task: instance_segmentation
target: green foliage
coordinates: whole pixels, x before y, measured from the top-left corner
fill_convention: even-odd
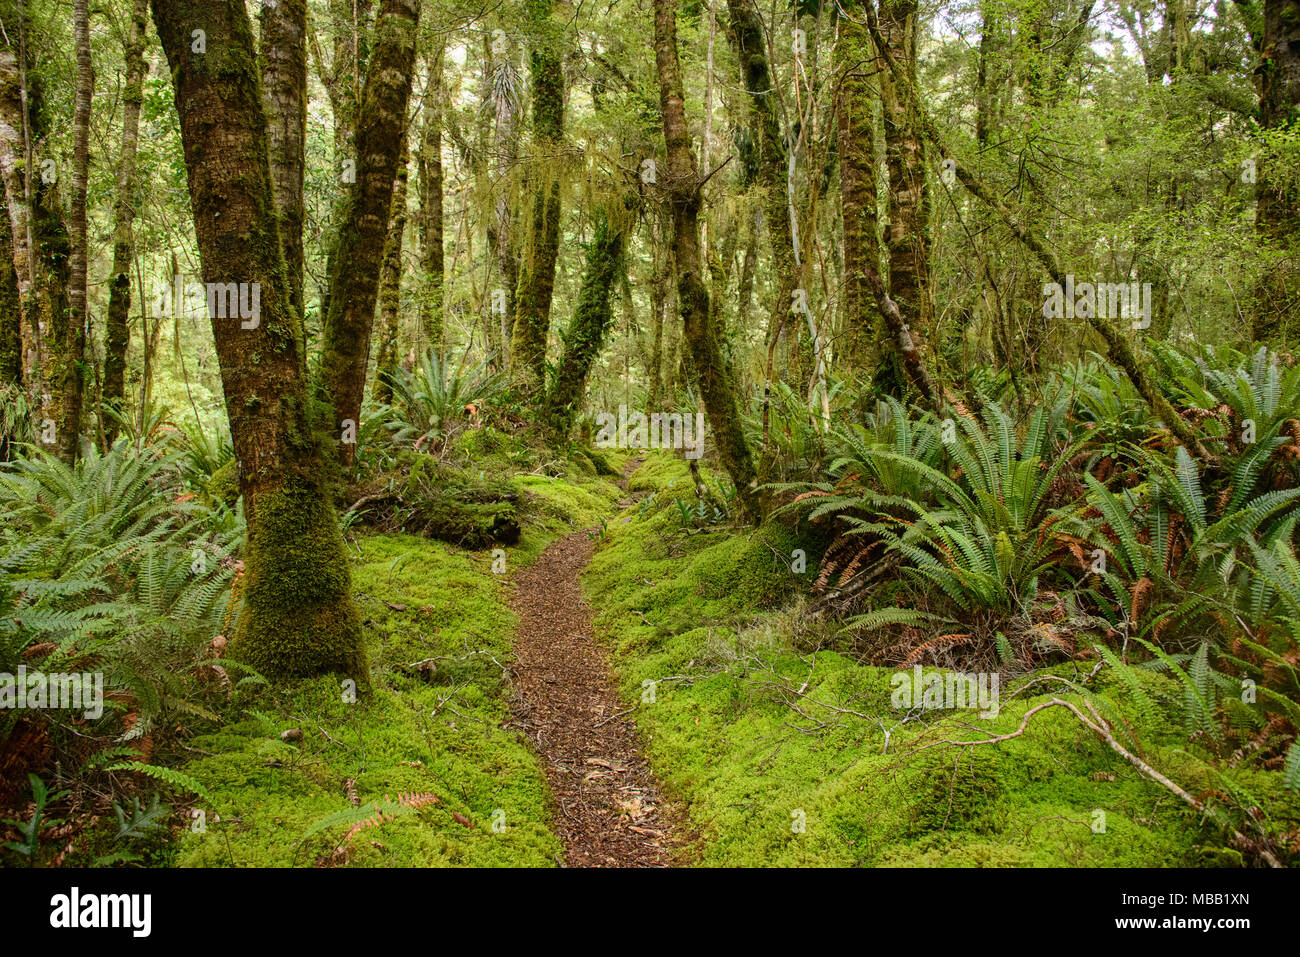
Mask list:
[[[450,356],[440,357],[431,348],[421,356],[413,371],[398,368],[391,380],[393,399],[391,405],[380,413],[394,443],[419,450],[431,443],[441,441],[454,426],[469,416],[468,406],[482,406],[501,393],[504,386],[500,376],[487,370],[486,361],[470,366],[465,355],[454,365]]]

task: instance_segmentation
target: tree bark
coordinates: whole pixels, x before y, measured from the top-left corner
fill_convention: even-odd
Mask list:
[[[887,70],[881,70],[880,80],[889,185],[889,223],[886,245],[889,261],[889,290],[915,345],[924,351],[933,336],[933,311],[930,304],[929,217],[926,187],[926,170],[923,143],[916,126],[916,48],[918,17],[917,0],[880,0],[880,28],[883,40],[906,79],[901,83]]]
[[[518,93],[523,79],[516,68],[515,45],[512,39],[503,36],[492,50],[493,68],[491,85],[494,111],[493,126],[493,152],[496,158],[494,191],[495,197],[494,218],[489,227],[489,240],[496,260],[497,272],[505,300],[504,309],[499,311],[501,355],[499,360],[504,364],[510,355],[519,273],[519,258],[512,199],[513,192],[509,176],[517,160],[518,145],[516,135],[520,105]]]
[[[307,0],[263,0],[261,10],[261,72],[273,198],[280,221],[280,233],[288,275],[291,304],[298,313],[304,313],[304,191],[307,90],[307,57],[306,52]]]
[[[377,291],[401,143],[407,123],[407,107],[414,69],[419,0],[382,0],[376,23],[375,36],[358,114],[356,181],[350,192],[329,283],[329,307],[324,319],[321,381],[325,397],[332,405],[341,461],[347,467],[354,461],[367,373]]]
[[[126,76],[124,94],[123,127],[115,186],[113,259],[109,283],[109,302],[106,320],[104,374],[100,399],[101,426],[107,442],[111,445],[118,432],[118,420],[112,413],[122,414],[124,408],[126,357],[129,346],[129,316],[131,304],[131,271],[134,260],[133,220],[135,216],[136,164],[143,82],[148,67],[143,55],[147,34],[148,0],[133,0],[132,13],[124,53]]]
[[[311,428],[307,387],[298,351],[300,318],[292,306],[271,183],[266,126],[251,27],[242,0],[152,0],[154,19],[172,72],[203,278],[206,283],[247,283],[261,295],[255,318],[222,318],[216,309],[210,312],[249,533],[243,576],[243,609],[231,643],[232,653],[270,677],[310,676],[339,670],[364,682],[366,671],[360,616],[351,599],[348,558],[324,482],[324,453]]]
[[[10,397],[21,393],[23,381],[22,346],[22,330],[21,326],[22,306],[14,264],[12,235],[8,227],[8,211],[6,206],[0,228],[0,390],[8,404]],[[10,436],[0,434],[0,442],[5,442]],[[4,203],[4,195],[0,191],[0,203]],[[0,454],[0,462],[6,459],[5,454]]]
[[[698,215],[701,202],[701,178],[696,169],[686,120],[681,70],[677,52],[675,0],[654,0],[654,44],[666,149],[667,176],[665,186],[672,215],[678,294],[685,338],[689,344],[698,385],[719,456],[733,481],[744,518],[757,522],[761,516],[756,474],[745,438],[732,384],[728,377],[717,334],[711,319],[708,293],[701,276]]]
[[[445,301],[444,222],[442,146],[442,82],[443,54],[440,49],[430,63],[430,77],[423,104],[423,128],[419,153],[421,266],[424,279],[424,288],[421,300],[420,322],[422,338],[441,357],[445,349],[444,305]]]
[[[603,210],[597,213],[595,233],[591,243],[574,313],[565,336],[565,349],[557,369],[554,383],[544,402],[543,417],[556,437],[566,436],[575,414],[583,399],[590,370],[600,353],[612,320],[610,294],[618,274],[623,252],[625,232],[621,220],[613,221]]]
[[[41,365],[39,358],[39,335],[42,293],[34,256],[34,227],[29,185],[30,165],[26,160],[22,82],[18,51],[7,48],[0,51],[0,171],[5,195],[8,262],[13,272],[19,303],[19,378],[28,391],[29,407],[34,417],[38,408]]]
[[[393,188],[388,230],[380,279],[378,298],[380,337],[374,394],[382,402],[389,403],[392,399],[392,379],[398,369],[403,244],[407,218],[408,166],[408,138],[405,133],[402,138],[401,155]]]
[[[1300,267],[1291,253],[1300,245],[1300,188],[1278,184],[1270,175],[1269,164],[1263,163],[1258,179],[1257,232],[1269,247],[1285,255],[1269,266],[1259,289],[1253,332],[1256,341],[1289,341],[1300,324],[1295,317],[1300,308]],[[1300,0],[1264,0],[1261,60],[1258,76],[1260,126],[1267,131],[1282,130],[1300,123]],[[1294,171],[1283,173],[1276,179],[1294,184]]]
[[[865,24],[846,17],[839,20],[840,35],[835,49],[839,88],[837,100],[838,148],[843,228],[844,289],[843,300],[849,363],[859,367],[868,363],[879,333],[880,314],[866,276],[864,264],[877,268],[879,257],[876,159],[873,124],[875,93],[875,56]],[[845,9],[850,16],[860,15],[856,2]]]
[[[776,284],[775,296],[771,304],[767,334],[770,350],[774,350],[791,316],[792,293],[799,281],[791,225],[791,210],[787,201],[787,182],[788,152],[777,111],[778,100],[767,55],[762,19],[752,0],[728,0],[729,34],[739,61],[741,81],[749,103],[751,121],[757,132],[758,155],[755,181],[762,191],[762,203]]]
[[[61,368],[62,413],[57,443],[60,454],[66,461],[75,461],[80,452],[80,432],[85,380],[84,358],[87,326],[89,322],[88,297],[88,213],[89,133],[93,87],[93,71],[90,42],[89,0],[74,0],[74,39],[76,70],[76,89],[74,98],[72,187],[70,225],[71,253],[69,267],[69,313],[65,330]]]

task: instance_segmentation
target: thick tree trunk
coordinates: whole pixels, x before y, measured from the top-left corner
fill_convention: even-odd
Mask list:
[[[203,278],[209,284],[247,283],[261,298],[248,317],[218,309],[210,313],[248,525],[241,615],[231,645],[233,653],[269,677],[302,676],[341,671],[364,681],[366,673],[360,616],[350,597],[350,568],[329,495],[323,486],[324,458],[309,421],[308,390],[298,352],[300,318],[292,306],[271,183],[266,128],[251,26],[242,0],[153,0],[154,19],[172,71]]]
[[[930,302],[929,230],[924,145],[916,125],[916,49],[918,16],[916,0],[880,0],[880,26],[882,38],[906,80],[900,83],[888,70],[881,69],[880,78],[887,166],[889,177],[889,224],[886,243],[889,261],[889,291],[916,346],[924,350],[933,336],[933,312]]]
[[[734,390],[728,377],[717,333],[711,321],[708,294],[701,276],[698,215],[701,202],[701,177],[696,169],[685,112],[682,78],[677,49],[675,0],[654,0],[654,43],[666,148],[668,202],[672,213],[678,294],[685,338],[689,344],[697,380],[718,454],[734,483],[742,511],[749,520],[758,521],[761,516],[756,474],[744,435]]]
[[[100,397],[101,427],[110,446],[118,432],[118,421],[113,412],[120,414],[124,409],[126,358],[129,345],[129,316],[131,304],[131,270],[134,259],[133,222],[135,214],[136,164],[143,82],[147,67],[143,54],[148,21],[148,0],[133,0],[132,15],[125,47],[126,76],[124,93],[123,128],[115,185],[113,262],[109,282],[109,302],[106,320],[104,374]]]
[[[392,379],[398,369],[403,245],[407,218],[408,164],[408,137],[404,134],[402,139],[401,156],[393,189],[388,231],[381,273],[378,298],[380,339],[374,395],[381,401],[387,403],[392,401]]]
[[[70,310],[64,335],[62,370],[62,412],[57,443],[61,456],[68,461],[74,461],[80,453],[81,417],[85,387],[84,353],[89,316],[88,301],[88,225],[87,214],[89,159],[89,133],[93,87],[93,72],[90,41],[89,0],[74,0],[74,39],[76,70],[76,90],[74,100],[72,189],[70,223],[71,253],[69,267],[70,280],[68,294]]]
[[[442,71],[443,57],[441,49],[429,64],[430,77],[423,104],[423,128],[418,164],[419,178],[421,261],[424,283],[420,314],[421,335],[439,357],[444,354],[446,342],[444,315],[445,289],[443,175],[442,152]]]
[[[839,38],[834,51],[839,82],[837,109],[843,241],[844,280],[843,298],[848,361],[859,366],[870,363],[878,337],[880,316],[863,265],[877,268],[879,258],[876,157],[873,126],[876,58],[865,23],[849,18],[862,17],[857,3],[845,7],[848,17],[839,20]]]
[[[419,0],[382,0],[376,23],[375,36],[358,114],[356,182],[350,192],[346,212],[341,222],[338,247],[329,281],[329,307],[324,319],[321,380],[325,396],[332,405],[341,461],[348,466],[354,461],[367,373],[380,270],[384,250],[400,148],[407,123],[407,107],[414,69]]]
[[[590,370],[600,353],[612,320],[610,301],[611,290],[618,274],[624,247],[624,229],[621,221],[611,222],[602,210],[597,215],[595,234],[589,247],[586,264],[574,312],[564,339],[565,349],[558,366],[553,386],[544,402],[543,417],[554,434],[561,438],[567,435],[577,409],[582,403]],[[620,209],[616,215],[624,215]]]
[[[562,36],[552,17],[552,0],[527,0],[526,7],[531,32],[530,68],[533,126],[533,159],[529,169],[532,203],[526,250],[519,271],[510,362],[512,383],[524,395],[538,394],[545,386],[545,361],[558,250],[561,212],[559,158],[563,134],[564,89]]]

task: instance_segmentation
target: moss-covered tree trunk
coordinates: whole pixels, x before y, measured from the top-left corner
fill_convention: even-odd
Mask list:
[[[520,263],[510,361],[512,385],[523,395],[538,394],[545,385],[546,352],[559,242],[561,207],[560,197],[559,154],[563,138],[564,84],[561,31],[552,18],[552,0],[525,0],[530,33],[529,66],[532,91],[533,161],[530,165],[531,214],[525,250]]]
[[[171,68],[203,279],[212,284],[247,283],[260,294],[259,308],[248,317],[210,317],[249,527],[242,588],[243,608],[231,645],[232,653],[270,677],[304,676],[340,671],[364,680],[366,670],[360,617],[350,595],[350,571],[341,533],[323,481],[325,459],[309,422],[308,390],[298,353],[300,319],[292,305],[271,183],[264,112],[251,26],[242,0],[152,0],[154,19]]]
[[[14,267],[12,235],[8,227],[7,205],[3,210],[4,218],[0,220],[0,391],[8,404],[12,397],[21,393],[23,379],[21,318],[22,314],[22,303]],[[0,442],[6,442],[10,436],[0,434]],[[0,204],[4,204],[4,196],[0,191]],[[0,461],[7,457],[0,453]]]
[[[377,15],[375,35],[358,113],[356,177],[340,227],[337,251],[329,281],[329,306],[324,318],[321,375],[322,390],[334,413],[334,426],[343,465],[349,465],[354,461],[367,373],[376,299],[401,142],[407,123],[407,108],[414,69],[419,0],[383,0]]]
[[[26,387],[29,379],[39,375],[39,368],[34,361],[34,343],[28,344],[28,329],[35,317],[35,288],[33,264],[30,257],[30,207],[25,194],[20,88],[16,54],[7,49],[0,49],[0,178],[3,182],[5,217],[0,228],[0,251],[4,257],[0,272],[5,298],[2,317],[3,353],[0,357],[4,381]],[[13,305],[8,302],[8,282],[13,282]]]
[[[404,133],[400,152],[401,156],[393,189],[388,231],[381,273],[378,298],[379,320],[379,349],[377,360],[375,395],[381,401],[387,403],[392,401],[392,380],[398,369],[402,267],[404,238],[407,221],[408,164],[408,140]]]
[[[131,303],[131,269],[134,258],[133,224],[135,215],[136,165],[143,83],[147,67],[143,54],[147,36],[148,0],[133,0],[131,19],[124,49],[126,75],[123,93],[123,126],[115,183],[113,260],[109,280],[109,303],[106,317],[104,371],[100,397],[101,426],[107,442],[111,444],[118,431],[117,419],[112,413],[121,413],[124,407],[126,360],[129,343],[129,315]]]
[[[419,230],[421,246],[421,267],[424,287],[420,302],[420,328],[425,341],[439,357],[444,354],[446,336],[444,318],[445,291],[444,286],[445,263],[442,143],[442,86],[443,52],[440,48],[429,62],[430,76],[423,103],[423,123],[418,162],[419,180]]]
[[[290,302],[301,315],[304,309],[304,194],[307,97],[307,0],[263,0],[261,11],[261,72],[273,197],[280,220],[280,234],[288,273]]]
[[[575,309],[564,338],[565,348],[556,371],[555,379],[543,405],[543,416],[548,426],[558,438],[566,435],[584,395],[590,369],[599,356],[612,320],[610,298],[613,285],[619,274],[624,245],[624,230],[621,220],[612,222],[603,210],[597,213],[595,232],[590,246]]]
[[[64,330],[61,370],[62,413],[57,443],[60,455],[67,461],[74,461],[80,453],[81,418],[84,398],[86,373],[84,361],[89,312],[88,295],[88,215],[89,145],[93,75],[90,36],[89,0],[74,0],[73,10],[76,77],[73,120],[73,158],[69,231],[71,244],[69,268],[69,312]]]
[[[748,98],[751,122],[757,133],[758,154],[755,181],[762,191],[762,202],[771,256],[772,273],[775,279],[775,295],[771,305],[768,324],[769,354],[773,354],[778,340],[788,329],[792,339],[799,334],[798,317],[791,314],[792,293],[799,283],[787,191],[788,153],[778,114],[778,95],[773,86],[763,22],[753,0],[728,0],[729,34],[739,62],[741,83]],[[792,372],[795,362],[785,365]],[[769,361],[769,380],[772,371]]]
[[[879,335],[880,314],[869,285],[864,264],[876,268],[879,257],[876,160],[873,117],[876,97],[875,54],[857,2],[845,5],[846,17],[839,20],[839,38],[835,48],[835,65],[839,88],[837,103],[837,142],[840,171],[844,276],[843,302],[848,360],[858,366],[871,363]]]
[[[1260,285],[1252,333],[1257,341],[1292,341],[1300,325],[1300,259],[1295,252],[1300,249],[1300,188],[1295,183],[1295,170],[1274,173],[1265,162],[1258,181],[1257,232],[1280,257],[1268,269]],[[1271,132],[1290,128],[1293,134],[1300,121],[1300,0],[1263,0],[1262,64],[1258,73],[1260,126]]]
[[[742,426],[734,390],[728,376],[716,329],[711,320],[708,293],[701,275],[698,214],[701,201],[701,178],[695,164],[686,118],[681,70],[676,46],[676,0],[654,0],[654,44],[666,149],[666,188],[672,216],[679,304],[699,388],[718,454],[736,486],[737,498],[746,517],[756,522],[760,517],[757,478]]]
[[[917,348],[925,349],[933,334],[933,311],[930,301],[929,232],[925,158],[922,139],[916,126],[916,49],[918,16],[916,0],[880,0],[880,28],[883,41],[906,78],[901,83],[882,65],[880,78],[886,158],[889,180],[889,225],[886,242],[889,264],[889,291]]]
[[[332,52],[328,66],[314,32],[308,34],[317,71],[330,103],[333,122],[333,146],[335,170],[341,188],[336,190],[331,216],[332,236],[327,242],[325,272],[327,279],[334,274],[339,248],[338,235],[339,225],[345,218],[350,191],[347,187],[356,180],[355,130],[363,82],[370,55],[375,0],[328,0]],[[327,282],[321,292],[319,313],[322,317],[329,312],[330,289]]]
[[[496,298],[493,308],[495,318],[500,327],[499,341],[503,350],[500,360],[503,364],[509,359],[514,319],[519,269],[519,255],[511,173],[517,161],[518,145],[516,134],[520,109],[521,76],[516,66],[517,46],[514,40],[502,34],[491,47],[492,67],[491,92],[493,107],[493,154],[496,158],[494,188],[494,214],[488,228],[488,240],[493,249],[501,295]]]

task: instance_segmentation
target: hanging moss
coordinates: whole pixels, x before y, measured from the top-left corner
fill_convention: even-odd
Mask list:
[[[588,250],[587,260],[576,306],[565,339],[565,350],[556,372],[553,385],[545,400],[543,416],[554,433],[561,438],[567,435],[577,408],[582,402],[590,369],[599,356],[612,320],[610,294],[621,263],[625,233],[619,224],[611,224],[602,210],[598,215],[595,234]]]
[[[316,489],[288,487],[263,493],[257,500],[257,520],[250,530],[242,592],[243,609],[231,646],[232,654],[270,678],[303,677],[336,671],[365,682],[366,669],[360,616],[350,597],[350,573],[341,533],[327,499]]]

